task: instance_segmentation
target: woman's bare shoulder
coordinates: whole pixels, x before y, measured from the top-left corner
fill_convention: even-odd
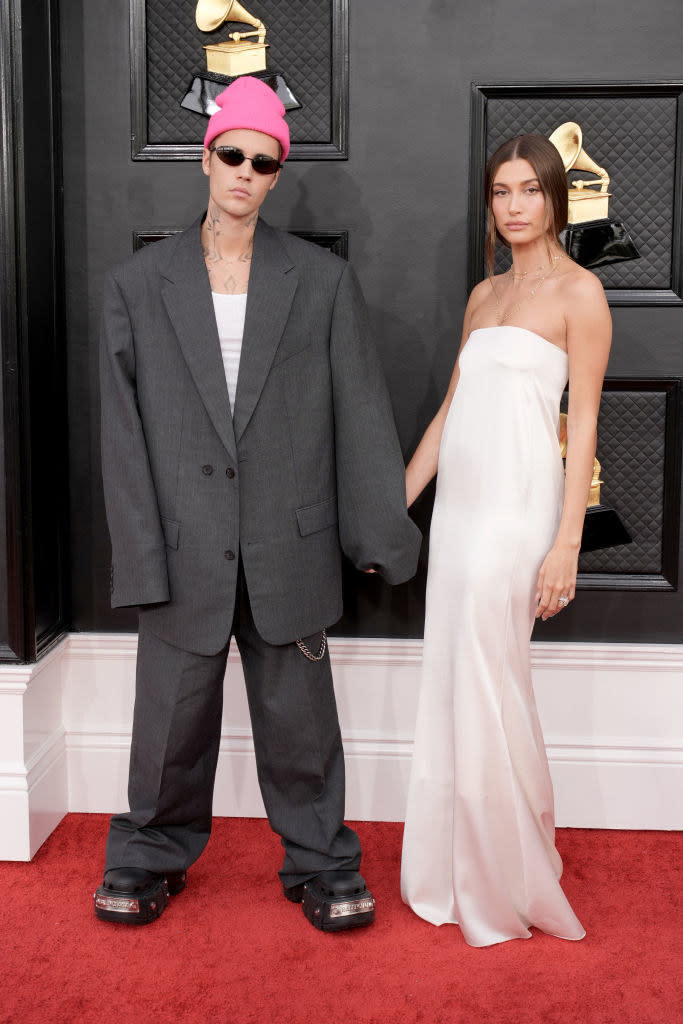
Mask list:
[[[470,302],[474,301],[475,303],[485,298],[486,296],[491,294],[492,286],[492,278],[487,277],[475,285],[470,294]]]
[[[605,344],[608,353],[612,329],[610,310],[602,284],[596,274],[572,262],[562,283],[562,296],[567,334],[567,345],[575,349],[589,342],[591,348],[595,349],[600,338]]]
[[[480,305],[490,299],[495,292],[495,285],[500,280],[503,275],[497,275],[492,277],[488,276],[474,286],[470,294],[468,302],[468,310],[473,311]]]
[[[568,298],[572,301],[584,300],[594,300],[598,298],[604,301],[604,288],[598,277],[591,271],[581,266],[569,258],[560,278],[563,290]]]

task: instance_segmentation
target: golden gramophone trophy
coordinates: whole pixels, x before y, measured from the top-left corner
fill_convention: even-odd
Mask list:
[[[252,26],[252,30],[244,32],[236,31],[231,32],[227,41],[205,46],[208,71],[232,78],[245,74],[252,74],[266,69],[266,28],[262,21],[254,17],[236,0],[201,0],[197,5],[195,17],[197,27],[204,32],[213,32],[226,22],[237,22]]]
[[[630,543],[632,539],[614,508],[601,502],[601,486],[603,482],[600,478],[601,465],[596,456],[594,460],[593,472],[585,516],[580,551],[583,553]],[[562,459],[566,459],[567,449],[567,413],[561,413],[559,438]]]
[[[252,14],[237,0],[198,0],[195,15],[196,26],[201,32],[210,33],[218,30],[226,23],[241,24],[245,30],[229,30],[227,39],[203,46],[206,53],[206,72],[200,72],[194,76],[191,86],[181,103],[184,108],[209,116],[218,109],[215,100],[216,96],[237,77],[247,74],[261,78],[274,89],[287,111],[302,107],[287,84],[281,71],[267,71],[267,58],[266,27],[262,20]]]
[[[566,172],[585,171],[597,175],[597,178],[572,180],[568,184],[569,207],[567,228],[560,236],[569,255],[582,266],[592,268],[639,258],[639,254],[623,222],[609,217],[610,177],[607,171],[593,160],[584,150],[582,129],[577,123],[569,121],[559,126],[549,137],[561,156]]]

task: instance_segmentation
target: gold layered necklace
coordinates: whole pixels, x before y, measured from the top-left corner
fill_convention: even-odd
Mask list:
[[[536,294],[544,282],[554,271],[559,263],[564,257],[562,254],[552,258],[550,265],[537,268],[536,272],[547,271],[539,277],[533,288],[517,303],[506,312],[501,312],[501,302],[497,293],[494,288],[494,295],[496,300],[497,310],[496,319],[499,326],[504,325],[517,311],[524,302],[532,299]],[[512,266],[507,273],[514,279],[523,279],[533,271],[528,271],[521,274],[515,274]]]

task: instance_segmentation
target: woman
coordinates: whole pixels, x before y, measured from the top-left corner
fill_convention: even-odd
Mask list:
[[[595,451],[598,408],[611,339],[611,318],[600,281],[568,258],[557,237],[567,220],[568,192],[563,164],[554,146],[540,135],[524,135],[504,143],[490,159],[486,173],[489,277],[474,288],[467,305],[461,345],[446,398],[423,437],[407,469],[407,499],[410,506],[439,468],[431,535],[422,683],[403,848],[402,896],[418,915],[435,924],[459,923],[467,942],[477,947],[531,935],[530,926],[567,939],[581,939],[585,933],[558,884],[563,864],[555,848],[552,786],[531,684],[530,637],[535,618],[552,618],[574,599],[579,549]],[[559,402],[569,378],[568,446],[565,481],[558,440]],[[512,265],[508,273],[492,276],[495,237],[512,249]]]

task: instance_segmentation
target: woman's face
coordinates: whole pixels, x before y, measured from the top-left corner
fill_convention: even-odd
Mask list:
[[[501,164],[495,174],[492,190],[491,204],[497,230],[506,241],[517,244],[531,242],[544,235],[546,230],[545,224],[546,214],[545,197],[534,169],[528,161],[520,157]]]

